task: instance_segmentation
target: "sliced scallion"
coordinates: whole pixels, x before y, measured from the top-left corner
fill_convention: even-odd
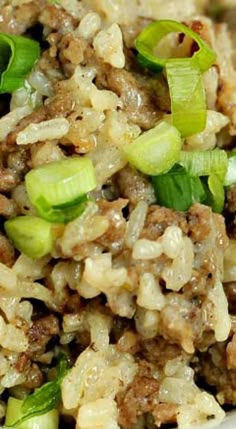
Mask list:
[[[140,136],[130,143],[121,146],[125,156],[132,165],[142,172],[148,175],[156,175],[167,171],[178,161],[182,142],[181,137],[177,129],[168,123],[163,121],[149,131],[145,132]]]
[[[183,166],[176,164],[168,173],[152,177],[152,181],[157,201],[157,203],[164,206],[175,210],[182,211],[186,211],[190,208],[192,204],[199,202],[203,202],[205,200],[206,196],[204,188],[199,177],[194,177],[189,174]]]
[[[40,54],[40,47],[38,42],[28,38],[12,34],[0,33],[0,93],[11,93],[23,85],[26,77],[33,67]]]
[[[8,405],[11,408],[7,412],[6,425],[10,425],[13,427],[18,427],[22,429],[58,429],[58,411],[55,410],[59,405],[61,398],[61,382],[69,370],[69,364],[66,356],[63,353],[59,358],[59,363],[57,367],[57,376],[55,379],[44,384],[30,395],[26,397],[24,401],[14,402],[16,401],[13,397]],[[16,405],[16,412],[14,414],[13,405]]]
[[[216,59],[216,55],[208,45],[203,41],[201,37],[185,25],[175,21],[167,20],[161,20],[149,24],[140,34],[136,40],[135,44],[138,52],[138,60],[144,66],[156,72],[160,72],[165,66],[168,83],[170,89],[172,118],[172,122],[178,129],[184,137],[195,134],[202,131],[205,127],[206,121],[206,110],[205,93],[201,73],[209,69]],[[190,37],[197,43],[199,50],[195,52],[191,58],[163,58],[157,57],[154,51],[156,47],[163,37],[174,32],[182,33]]]
[[[52,228],[52,224],[43,219],[33,216],[20,216],[8,220],[5,222],[4,227],[7,235],[13,243],[16,249],[17,249],[28,256],[35,259],[40,258],[46,255],[52,251],[53,247],[54,238]]]
[[[215,174],[220,178],[224,179],[227,171],[229,161],[226,152],[223,150],[217,149],[206,151],[181,151],[180,154],[179,164],[181,164],[188,172],[190,174],[194,176],[207,176]]]
[[[87,203],[89,199],[85,194],[74,201],[74,205],[69,205],[62,208],[58,207],[59,208],[54,208],[43,204],[43,201],[39,201],[39,203],[36,208],[39,216],[48,221],[54,223],[67,223],[74,219],[82,214],[86,207],[86,203]]]
[[[211,206],[213,211],[217,213],[221,213],[223,209],[224,205],[225,197],[225,193],[224,189],[223,182],[216,174],[213,174],[208,177],[202,178],[202,183],[206,184],[205,185],[206,198],[204,202],[207,205]]]
[[[190,37],[197,43],[199,50],[194,53],[192,59],[201,72],[207,71],[215,61],[216,57],[214,52],[203,40],[200,36],[184,24],[171,20],[160,20],[151,23],[142,31],[136,40],[135,45],[138,52],[138,58],[141,58],[142,63],[148,67],[158,71],[166,66],[167,62],[172,61],[172,58],[160,58],[155,55],[154,50],[163,37],[171,33],[180,33]]]
[[[96,182],[94,170],[92,162],[89,158],[81,157],[72,157],[44,165],[30,171],[25,177],[26,189],[30,200],[32,204],[37,210],[40,216],[52,222],[66,222],[80,215],[83,205],[87,198],[86,194],[96,187]]]
[[[26,421],[16,426],[19,429],[46,429],[44,428],[51,429],[58,429],[59,423],[59,411],[54,409],[42,415],[33,417]],[[13,427],[14,422],[20,419],[22,415],[21,410],[22,405],[23,401],[9,396],[6,412],[5,427]]]
[[[184,137],[196,134],[205,128],[206,122],[206,107],[205,92],[200,69],[193,64],[192,60],[187,58],[188,59],[174,59],[166,63],[166,71],[170,94],[171,102],[172,121],[174,126],[177,128]]]

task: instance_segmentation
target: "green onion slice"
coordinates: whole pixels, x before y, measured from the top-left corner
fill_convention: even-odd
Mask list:
[[[13,243],[16,249],[17,249],[28,256],[35,259],[40,258],[46,255],[52,251],[53,247],[54,239],[54,235],[52,229],[52,224],[51,224],[43,219],[33,216],[20,216],[8,220],[5,222],[4,227],[7,235]]]
[[[204,202],[207,205],[211,206],[213,211],[217,213],[221,213],[224,207],[225,195],[224,187],[223,185],[223,181],[215,174],[213,174],[208,177],[202,178],[202,182],[204,185],[205,190],[206,194],[206,198]]]
[[[140,136],[130,143],[121,146],[125,156],[132,165],[142,172],[148,175],[156,175],[167,171],[178,161],[182,144],[181,136],[176,128],[166,122],[163,121],[149,131],[145,132]]]
[[[11,93],[23,85],[26,77],[33,67],[40,55],[40,47],[38,42],[28,38],[4,33],[0,33],[0,93]]]
[[[206,105],[205,92],[201,73],[199,68],[195,66],[191,59],[178,59],[167,62],[166,67],[167,77],[169,88],[171,101],[172,123],[180,132],[183,137],[193,135],[198,133],[204,129],[206,124]]]
[[[86,196],[88,195],[83,195],[74,201],[74,205],[70,205],[66,206],[63,208],[56,208],[45,206],[44,206],[43,202],[42,204],[38,204],[36,208],[39,216],[48,221],[54,223],[67,223],[74,219],[82,214],[86,207],[86,205],[89,200],[90,199]]]
[[[180,154],[179,164],[180,164],[193,176],[208,176],[213,174],[224,180],[227,170],[229,162],[226,152],[223,150],[217,149],[206,151],[181,151]]]
[[[151,23],[140,34],[136,40],[135,44],[138,52],[138,60],[144,66],[156,72],[160,72],[165,67],[170,91],[172,116],[172,122],[184,137],[195,134],[202,131],[205,127],[206,121],[206,108],[205,93],[201,73],[209,69],[216,59],[216,55],[212,50],[202,39],[199,35],[183,24],[170,20],[162,20]],[[155,48],[163,37],[174,32],[182,33],[190,37],[197,43],[199,50],[190,58],[161,58],[156,56],[154,52]]]
[[[159,71],[163,69],[169,61],[175,60],[175,58],[159,58],[154,53],[154,49],[164,36],[174,32],[182,33],[192,38],[197,43],[199,50],[195,52],[191,59],[196,66],[203,72],[208,70],[214,62],[216,58],[214,51],[206,44],[200,36],[184,24],[171,20],[159,20],[148,25],[140,34],[136,40],[135,45],[138,52],[138,58],[142,63],[142,64],[155,71]]]
[[[26,189],[31,202],[40,214],[54,211],[59,213],[63,210],[69,212],[71,207],[78,206],[81,202],[81,197],[85,198],[84,195],[96,187],[96,182],[94,170],[92,162],[89,158],[81,157],[70,157],[72,158],[65,159],[44,165],[30,171],[25,177]]]
[[[35,390],[33,394],[29,395],[24,401],[20,401],[20,406],[17,411],[17,416],[13,411],[13,416],[8,413],[6,424],[11,424],[12,427],[19,427],[23,429],[57,429],[58,425],[58,412],[55,416],[55,408],[57,408],[61,399],[61,383],[63,379],[69,371],[69,362],[64,353],[59,356],[59,363],[57,367],[57,377],[52,381],[46,383],[39,388]],[[46,426],[36,425],[32,425],[33,421],[38,423],[43,422]],[[51,417],[47,425],[46,416]],[[39,416],[46,417],[42,421]],[[35,417],[35,420],[31,419]],[[26,420],[27,422],[29,425],[26,424]]]
[[[54,409],[42,415],[38,416],[32,417],[28,420],[20,424],[16,424],[18,429],[46,429],[44,428],[51,429],[58,429],[59,425],[59,414],[58,410]],[[21,408],[24,401],[11,397],[9,397],[7,405],[6,413],[5,426],[3,427],[14,427],[14,422],[20,420],[22,415]]]
[[[189,174],[183,166],[176,164],[168,173],[152,177],[152,181],[156,197],[158,204],[165,206],[174,210],[182,211],[186,211],[190,208],[192,204],[199,202],[203,202],[206,197],[204,187],[199,177],[194,177]]]

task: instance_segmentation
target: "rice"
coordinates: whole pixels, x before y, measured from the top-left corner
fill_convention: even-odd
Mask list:
[[[28,346],[28,340],[26,336],[22,330],[10,324],[6,324],[1,315],[0,320],[0,343],[2,347],[14,352],[24,352],[27,350]]]
[[[83,37],[85,39],[92,39],[100,29],[101,27],[101,20],[100,16],[96,13],[94,12],[90,12],[85,15],[81,20],[77,29],[75,30],[79,37]]]
[[[0,119],[0,139],[1,141],[5,139],[10,132],[14,130],[15,127],[20,121],[22,119],[28,115],[32,112],[32,108],[30,106],[26,105],[26,106],[16,108],[6,115]]]
[[[148,206],[144,201],[140,201],[132,212],[130,216],[126,231],[125,240],[127,247],[132,248],[134,244],[138,239],[141,232],[143,228],[147,212]]]
[[[123,68],[125,64],[125,57],[123,51],[122,34],[120,29],[118,25],[114,23],[106,30],[102,30],[94,37],[93,45],[95,49],[96,54],[106,62],[117,68]]]
[[[41,122],[40,124],[32,124],[28,125],[25,129],[19,132],[17,138],[17,144],[22,145],[30,144],[35,143],[38,141],[43,141],[48,139],[52,140],[61,138],[66,135],[69,129],[69,125],[68,121],[64,118],[52,119],[48,121]]]
[[[80,409],[78,415],[77,420],[79,427],[84,428],[93,428],[93,429],[101,427],[112,429],[118,429],[117,421],[117,417],[118,413],[116,402],[113,400],[107,399],[99,399],[96,401],[89,404],[83,405]]]
[[[190,279],[192,275],[192,268],[194,256],[193,251],[193,246],[191,240],[187,237],[183,237],[183,246],[178,254],[170,265],[165,267],[162,274],[163,279],[166,281],[166,288],[177,291],[181,289]]]
[[[134,243],[132,255],[133,259],[154,259],[158,257],[162,254],[163,248],[162,250],[162,245],[158,242],[154,242],[150,240],[142,239],[140,239]]]
[[[154,276],[150,273],[144,273],[141,278],[137,297],[137,304],[140,306],[145,308],[149,310],[161,310],[165,305],[165,298],[161,291],[160,285],[156,282]]]

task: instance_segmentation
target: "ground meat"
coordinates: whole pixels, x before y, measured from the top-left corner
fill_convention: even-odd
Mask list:
[[[190,229],[190,237],[193,241],[194,242],[201,242],[205,240],[207,236],[209,236],[211,229],[211,224],[212,212],[211,208],[203,205],[197,204],[195,204],[190,208],[188,216]]]
[[[144,129],[148,129],[153,127],[161,116],[155,103],[155,99],[152,92],[143,81],[142,84],[135,76],[125,69],[117,69],[104,64],[105,65],[100,66],[100,73],[98,73],[97,81],[96,82],[98,86],[101,86],[113,91],[120,97],[123,103],[125,112],[130,120]]]
[[[53,81],[57,82],[58,79],[62,79],[65,77],[63,72],[61,69],[60,63],[57,57],[57,49],[55,45],[55,48],[49,49],[43,52],[39,60],[38,64],[41,71],[48,77]],[[53,76],[52,73],[52,69],[53,71]]]
[[[231,314],[235,314],[236,310],[236,282],[229,282],[224,284],[224,290],[227,297],[229,307],[229,311]]]
[[[181,212],[176,212],[170,209],[162,207],[156,205],[152,205],[149,209],[146,219],[143,231],[142,232],[141,237],[151,240],[157,240],[164,232],[167,227],[171,225],[175,225],[179,226],[182,230],[184,234],[188,234],[188,226],[185,214]]]
[[[146,201],[148,205],[149,205],[155,202],[154,190],[151,184],[146,177],[130,166],[126,166],[126,167],[119,171],[116,176],[116,179],[121,196],[129,199],[129,203],[133,206],[136,206],[139,201],[142,200]]]
[[[159,390],[159,382],[153,377],[152,372],[152,366],[145,361],[140,361],[139,364],[138,372],[134,378],[133,382],[130,384],[124,393],[123,392],[118,395],[117,399],[119,410],[119,417],[118,421],[122,428],[127,428],[131,425],[137,423],[138,417],[144,413],[150,412],[154,409],[155,399],[157,394]]]
[[[236,215],[235,217],[236,211],[236,186],[232,186],[231,188],[226,191],[226,196],[224,214],[227,230],[228,233],[230,237],[236,237]]]
[[[74,101],[71,95],[66,92],[60,85],[60,83],[55,86],[54,91],[55,89],[55,95],[45,107],[47,119],[50,119],[58,117],[65,117],[69,115],[73,110],[74,106]]]
[[[59,31],[63,34],[73,31],[77,23],[77,20],[67,13],[63,8],[59,8],[53,5],[47,4],[47,6],[46,7],[42,9],[42,13],[39,17],[39,22],[43,25],[53,30]]]
[[[236,186],[234,186],[227,190],[226,195],[226,199],[225,208],[228,212],[232,213],[236,213]]]
[[[7,218],[16,216],[17,212],[17,210],[16,203],[12,200],[1,194],[0,195],[0,215],[1,215]]]
[[[39,387],[43,384],[44,380],[44,377],[41,371],[36,363],[32,363],[32,364],[26,374],[26,379],[22,386],[28,389],[34,389]]]
[[[7,165],[9,169],[13,170],[20,179],[23,179],[24,175],[28,172],[29,168],[28,164],[29,158],[29,150],[25,148],[17,147],[17,150],[14,151],[10,153],[9,154],[7,158]]]
[[[71,34],[67,34],[62,37],[58,46],[60,59],[62,62],[69,61],[72,65],[77,65],[84,61],[84,59],[85,51],[87,47],[87,43],[84,39],[76,37],[75,37]]]
[[[41,11],[45,6],[47,2],[46,0],[39,0],[35,1],[27,2],[16,7],[12,5],[8,5],[1,7],[0,14],[0,32],[10,33],[15,34],[22,34],[26,32],[26,30],[30,28],[36,24],[39,15]]]
[[[114,254],[119,253],[123,246],[125,232],[126,230],[126,221],[123,214],[122,210],[127,206],[128,201],[120,198],[120,199],[110,202],[101,199],[98,203],[101,214],[107,217],[109,221],[109,227],[105,234],[104,234],[95,241],[101,245],[106,249],[111,251]]]
[[[175,404],[167,404],[161,403],[157,405],[156,405],[152,413],[155,421],[155,423],[158,427],[162,424],[167,424],[176,423],[176,419],[178,406]]]
[[[210,348],[207,352],[199,355],[199,363],[196,369],[197,381],[198,377],[202,384],[203,381],[209,385],[214,387],[218,394],[217,396],[220,403],[236,405],[236,369],[227,369],[227,362],[225,348],[226,350],[226,343],[217,343]]]
[[[124,332],[124,333],[119,339],[117,343],[117,350],[120,352],[124,353],[128,353],[132,354],[132,355],[136,353],[140,350],[139,337],[135,332],[131,330],[128,330]]]
[[[15,260],[15,252],[14,247],[10,241],[4,235],[0,233],[0,262],[10,267],[11,266],[12,266]]]
[[[226,350],[227,368],[230,369],[236,369],[236,335],[235,333],[231,341],[227,346]]]
[[[5,168],[1,168],[0,166],[0,192],[8,192],[13,190],[20,181],[19,179],[13,170]]]
[[[36,320],[30,328],[28,333],[29,341],[29,348],[28,353],[32,358],[36,355],[42,354],[45,350],[46,345],[51,339],[59,334],[59,322],[55,315],[50,315],[37,320]]]
[[[41,386],[44,380],[43,374],[36,363],[32,363],[29,357],[29,353],[21,353],[17,360],[15,367],[17,371],[24,374],[26,378],[26,379],[22,385],[24,387],[30,389],[34,389]]]
[[[176,358],[185,354],[179,345],[170,343],[170,342],[165,340],[163,337],[159,336],[154,339],[140,341],[140,351],[139,356],[143,359],[154,364],[158,369],[162,369],[168,361]]]

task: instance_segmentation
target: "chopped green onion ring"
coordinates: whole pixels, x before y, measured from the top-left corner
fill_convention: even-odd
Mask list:
[[[224,205],[225,197],[225,193],[223,183],[221,179],[215,174],[213,174],[208,177],[206,177],[202,178],[202,182],[204,185],[205,190],[206,194],[206,198],[204,202],[204,204],[211,206],[213,211],[217,213],[221,213],[223,209]]]
[[[53,248],[54,238],[52,228],[52,224],[43,219],[33,216],[20,216],[7,220],[4,225],[5,230],[7,235],[13,243],[16,249],[17,249],[28,256],[35,259],[41,258],[51,252]]]
[[[180,154],[179,164],[181,164],[188,172],[190,174],[194,176],[208,176],[213,174],[224,180],[227,170],[229,162],[227,154],[224,150],[218,149],[212,149],[214,150],[202,151],[181,151]]]
[[[30,395],[26,397],[24,401],[18,401],[14,398],[9,398],[10,400],[7,405],[6,426],[17,427],[21,429],[58,429],[59,418],[57,409],[61,399],[61,383],[63,379],[69,371],[69,361],[64,353],[59,355],[59,362],[57,366],[57,376],[54,380],[47,382],[37,389]],[[14,404],[15,406],[15,412],[14,409]]]
[[[11,93],[21,87],[24,83],[26,77],[33,67],[40,55],[40,47],[38,42],[28,38],[12,34],[0,33],[0,93]]]
[[[138,52],[138,60],[144,66],[156,72],[160,72],[165,66],[171,99],[172,122],[184,137],[186,137],[200,132],[205,128],[206,120],[206,106],[204,85],[202,80],[201,73],[209,69],[216,59],[216,55],[212,50],[202,39],[199,35],[183,24],[169,20],[162,20],[151,23],[140,34],[136,40],[135,44]],[[199,50],[190,58],[160,58],[155,55],[154,49],[163,37],[172,32],[183,33],[191,38],[198,44]]]
[[[76,156],[77,157],[66,158],[55,162],[49,163],[31,170],[25,177],[26,189],[31,203],[35,206],[42,205],[45,207],[59,208],[71,206],[75,204],[76,200],[84,194],[92,190],[96,187],[96,180],[92,161],[88,158]]]
[[[44,414],[35,416],[32,417],[28,420],[16,425],[18,429],[46,429],[44,428],[51,429],[58,429],[59,425],[59,413],[57,409],[52,409]],[[19,400],[13,397],[9,397],[6,411],[5,428],[10,428],[15,426],[14,422],[20,420],[22,415],[21,410],[23,402],[22,400]]]
[[[39,216],[49,222],[56,223],[67,223],[78,217],[82,214],[86,207],[86,205],[89,200],[88,195],[83,195],[72,202],[67,206],[54,208],[43,204],[43,201],[39,202],[36,207],[37,212]]]
[[[192,204],[199,202],[203,202],[205,200],[206,196],[204,188],[199,177],[194,177],[189,174],[183,166],[176,164],[170,171],[165,174],[160,175],[152,177],[152,182],[154,189],[157,201],[157,203],[166,207],[179,211],[186,211],[190,208]]]
[[[184,24],[171,20],[159,20],[148,25],[140,34],[136,40],[135,45],[138,52],[138,59],[149,68],[155,71],[159,71],[163,69],[169,61],[177,60],[174,58],[158,58],[153,52],[158,43],[160,42],[163,37],[173,32],[182,33],[190,37],[197,43],[199,50],[195,52],[191,59],[195,65],[199,68],[201,72],[207,71],[213,64],[216,58],[214,51],[206,44],[200,36]]]
[[[167,171],[178,161],[182,144],[181,136],[176,128],[166,122],[162,121],[155,127],[146,132],[145,132],[130,143],[123,145],[121,148],[125,156],[131,164],[143,173],[149,175],[155,175],[163,173]]]
[[[203,130],[206,125],[206,105],[205,92],[200,69],[196,67],[190,58],[185,59],[178,59],[167,62],[166,67],[167,77],[169,88],[171,101],[172,123],[180,132],[183,137],[185,137],[196,134]]]
[[[65,223],[73,219],[81,214],[85,207],[84,203],[89,199],[86,194],[96,187],[96,182],[94,168],[91,160],[88,158],[76,156],[47,164],[32,170],[26,174],[25,179],[27,194],[32,204],[36,209],[39,215],[43,218],[51,222]]]

